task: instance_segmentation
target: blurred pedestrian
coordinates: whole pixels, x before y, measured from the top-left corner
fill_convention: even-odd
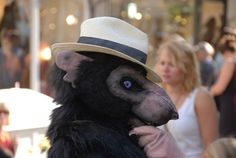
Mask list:
[[[5,131],[3,127],[4,126],[9,124],[9,110],[5,104],[4,103],[0,103],[0,147],[2,151],[3,152],[7,155],[11,157],[14,157],[17,147],[17,142],[16,138],[12,136],[9,132]]]
[[[223,42],[220,48],[223,55],[223,64],[217,77],[217,79],[210,89],[210,91],[213,96],[217,96],[217,100],[218,106],[220,113],[220,130],[219,128],[221,137],[230,136],[236,136],[236,99],[235,101],[236,95],[236,36],[229,35],[225,35],[223,41]]]
[[[210,43],[206,42],[203,41],[203,42],[198,43],[194,48],[196,54],[199,62],[200,69],[201,81],[203,86],[210,87],[214,82],[215,74],[214,70],[214,66],[212,62],[212,57],[214,53],[214,49],[212,45]]]
[[[218,137],[218,129],[217,112],[214,100],[207,90],[201,86],[199,70],[196,55],[193,51],[193,47],[187,41],[183,39],[178,38],[168,40],[160,46],[157,53],[158,53],[157,63],[155,67],[156,71],[158,72],[162,79],[162,84],[164,88],[176,106],[178,110],[179,116],[179,120],[172,120],[167,123],[163,128],[171,134],[175,139],[178,145],[187,158],[199,158],[207,147],[211,143]]]
[[[15,86],[15,83],[20,81],[22,76],[23,60],[23,51],[19,46],[19,37],[16,31],[16,30],[5,28],[7,29],[2,30],[1,35],[1,39],[0,58],[0,88],[10,88]]]
[[[216,43],[215,49],[215,53],[213,57],[215,70],[215,76],[218,76],[221,68],[223,64],[224,60],[223,55],[221,51],[222,51],[222,47],[224,47],[225,41],[226,38],[224,37],[231,36],[236,36],[236,29],[234,28],[228,27],[224,27],[223,32],[223,33],[219,38]]]

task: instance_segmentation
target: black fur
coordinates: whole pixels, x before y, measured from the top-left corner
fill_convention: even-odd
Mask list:
[[[62,105],[54,110],[51,117],[52,121],[47,132],[47,135],[51,144],[48,154],[48,158],[146,158],[144,153],[137,143],[137,138],[128,136],[128,134],[131,128],[128,122],[131,115],[130,111],[132,103],[123,100],[114,96],[110,93],[106,84],[106,79],[112,70],[121,65],[129,65],[140,71],[145,77],[146,71],[141,66],[113,56],[102,54],[95,54],[85,52],[87,53],[81,53],[94,59],[94,62],[85,61],[79,66],[78,70],[77,79],[75,82],[76,88],[72,88],[71,84],[64,81],[63,78],[65,72],[61,70],[55,65],[51,75],[52,77],[51,83],[55,89],[55,102]]]

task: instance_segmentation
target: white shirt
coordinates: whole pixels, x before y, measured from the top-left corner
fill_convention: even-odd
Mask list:
[[[170,120],[167,124],[165,128],[167,130],[168,130],[175,139],[178,145],[187,158],[199,158],[201,154],[203,151],[203,145],[200,134],[200,130],[195,110],[195,99],[197,91],[197,89],[196,89],[191,92],[191,93],[185,100],[181,106],[178,110],[179,115],[179,119],[177,120]]]

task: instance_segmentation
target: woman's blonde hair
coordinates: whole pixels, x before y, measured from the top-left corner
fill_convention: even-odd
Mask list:
[[[193,90],[194,88],[199,86],[201,85],[199,67],[198,62],[195,54],[193,50],[193,49],[192,45],[182,38],[174,38],[166,41],[161,45],[160,46],[157,52],[157,63],[159,63],[158,59],[163,50],[167,50],[171,55],[173,64],[179,68],[183,73],[184,76],[182,77],[184,78],[183,85],[183,91],[189,92]]]
[[[211,144],[209,146],[205,152],[204,154],[204,158],[236,158],[236,139],[234,138],[221,138],[215,141]]]

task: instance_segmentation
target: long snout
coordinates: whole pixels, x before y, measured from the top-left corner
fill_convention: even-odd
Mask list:
[[[133,112],[134,113],[142,119],[147,122],[153,123],[157,125],[162,125],[166,123],[170,120],[178,119],[178,114],[175,106],[168,95],[167,94],[160,86],[156,85],[155,86],[153,85],[152,87],[148,88],[148,92],[145,94],[147,94],[143,101],[138,105],[134,106],[132,110]]]

